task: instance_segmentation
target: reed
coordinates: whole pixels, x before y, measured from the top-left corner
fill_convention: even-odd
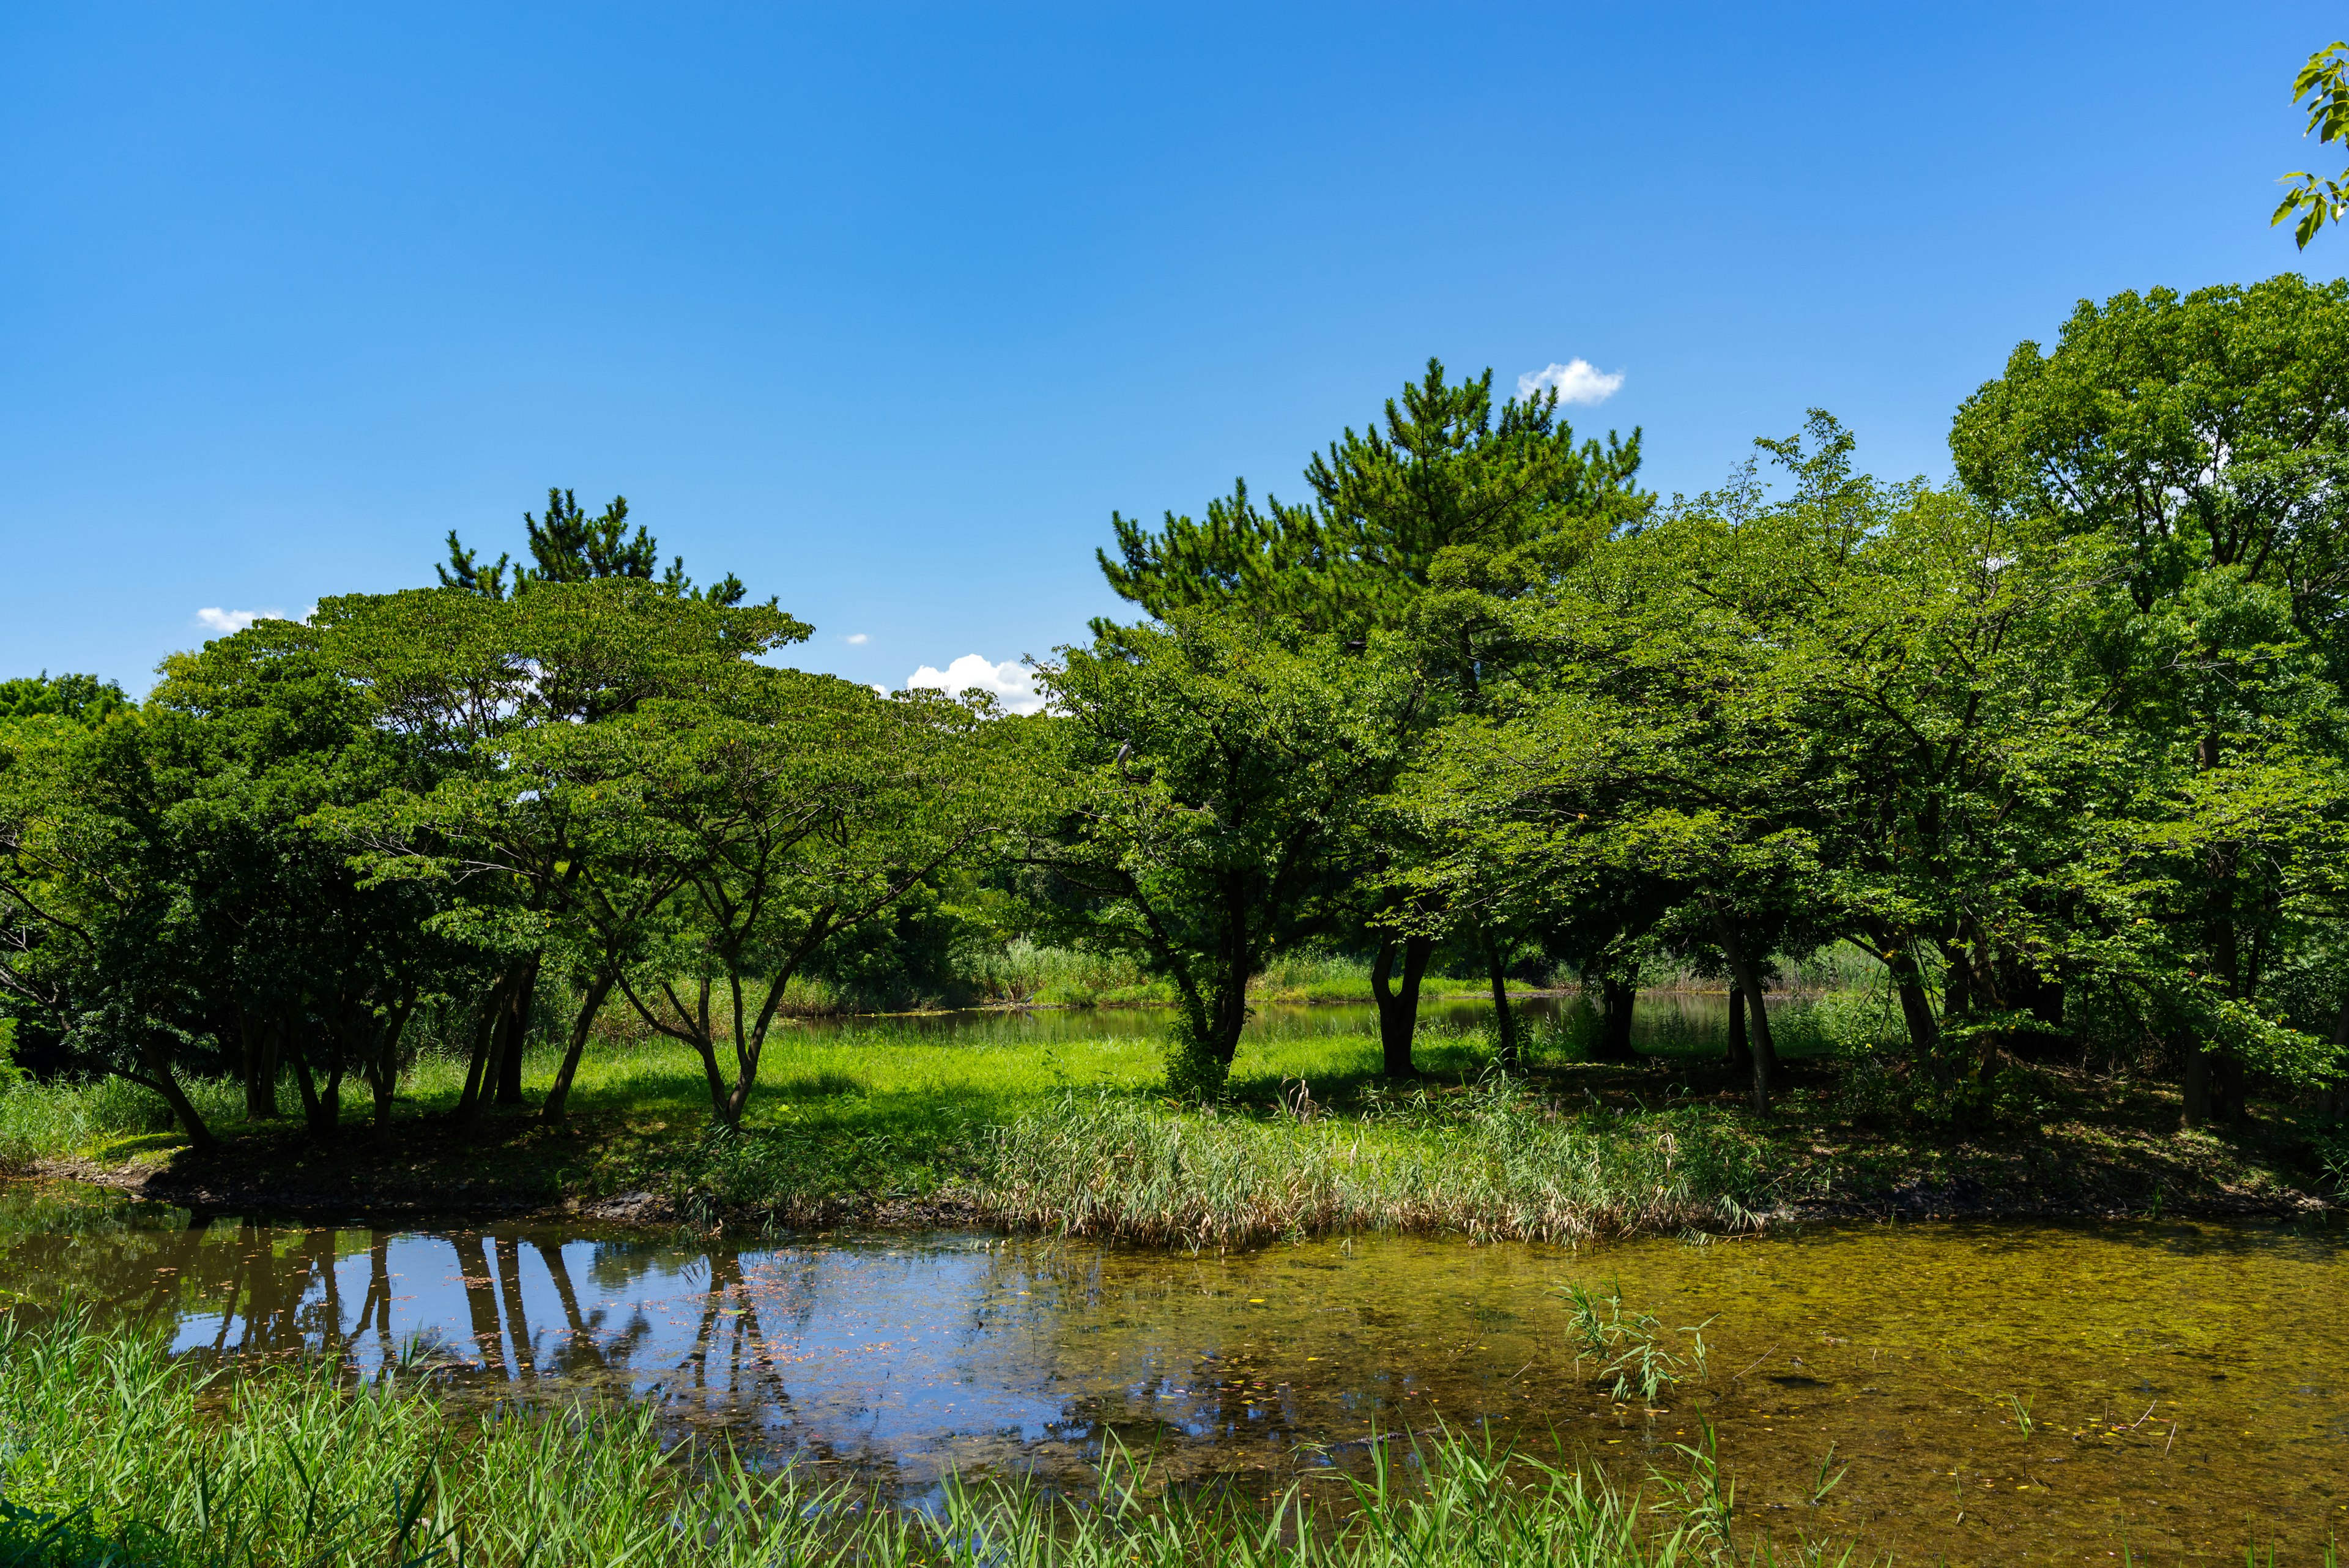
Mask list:
[[[1092,1495],[1056,1497],[1019,1484],[949,1480],[933,1510],[899,1510],[849,1484],[812,1482],[794,1469],[761,1474],[724,1446],[698,1454],[662,1446],[649,1408],[499,1409],[480,1417],[442,1404],[415,1368],[354,1387],[322,1366],[229,1380],[174,1363],[153,1335],[102,1332],[74,1310],[36,1329],[0,1318],[0,1561],[30,1568],[373,1568],[669,1565],[721,1568],[791,1563],[889,1568],[1113,1568],[1204,1563],[1245,1568],[1390,1568],[1464,1562],[1509,1568],[1638,1568],[1732,1555],[1729,1497],[1716,1469],[1665,1489],[1661,1507],[1572,1464],[1547,1465],[1444,1434],[1422,1440],[1406,1466],[1378,1444],[1369,1477],[1349,1479],[1339,1509],[1307,1500],[1299,1485],[1266,1502],[1221,1491],[1178,1493],[1112,1451]]]
[[[1712,1321],[1671,1332],[1691,1336],[1692,1344],[1686,1356],[1667,1348],[1667,1331],[1654,1312],[1624,1313],[1619,1286],[1602,1295],[1581,1284],[1568,1282],[1557,1290],[1567,1304],[1570,1334],[1578,1341],[1577,1362],[1595,1364],[1599,1380],[1609,1384],[1612,1398],[1626,1401],[1636,1388],[1642,1401],[1651,1406],[1665,1388],[1680,1384],[1692,1373],[1700,1382],[1709,1376],[1709,1354],[1702,1332]]]

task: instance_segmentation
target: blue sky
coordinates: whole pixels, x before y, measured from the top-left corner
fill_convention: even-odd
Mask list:
[[[2304,257],[2266,223],[2278,174],[2320,158],[2287,100],[2293,68],[2349,23],[2317,5],[1862,6],[437,6],[0,5],[0,536],[8,567],[0,675],[90,669],[143,692],[158,658],[205,637],[200,609],[302,611],[322,595],[426,583],[450,527],[496,553],[553,483],[598,504],[616,492],[699,576],[732,571],[819,628],[799,661],[895,687],[919,666],[1045,653],[1116,606],[1092,563],[1112,512],[1195,511],[1235,477],[1293,496],[1306,453],[1378,408],[1431,354],[1500,381],[1580,358],[1619,387],[1571,416],[1581,430],[1645,428],[1651,484],[1702,489],[1817,404],[1853,425],[1877,472],[1942,474],[1949,413],[2025,337],[2048,339],[2077,297],[2339,269],[2349,236],[2325,236]]]

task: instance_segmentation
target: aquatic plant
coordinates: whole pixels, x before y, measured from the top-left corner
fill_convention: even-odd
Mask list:
[[[1809,1502],[1816,1507],[1823,1503],[1826,1498],[1848,1474],[1848,1464],[1828,1475],[1837,1457],[1837,1445],[1832,1440],[1826,1454],[1822,1459],[1813,1480]]]
[[[1612,1397],[1624,1401],[1635,1388],[1643,1401],[1651,1405],[1663,1388],[1682,1382],[1683,1371],[1692,1367],[1699,1380],[1709,1375],[1708,1352],[1701,1331],[1713,1321],[1671,1332],[1690,1335],[1692,1345],[1685,1357],[1665,1348],[1665,1329],[1652,1311],[1624,1314],[1619,1285],[1602,1296],[1578,1283],[1567,1283],[1554,1292],[1566,1301],[1571,1334],[1580,1343],[1576,1360],[1597,1362],[1599,1379],[1610,1384]]]

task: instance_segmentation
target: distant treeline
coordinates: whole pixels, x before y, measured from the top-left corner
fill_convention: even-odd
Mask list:
[[[1338,951],[1369,961],[1388,1071],[1409,1074],[1419,987],[1433,965],[1474,968],[1504,1002],[1510,976],[1568,967],[1601,1004],[1594,1052],[1625,1056],[1642,967],[1719,977],[1734,995],[1731,1052],[1769,1104],[1771,962],[1847,944],[1874,958],[1900,1033],[1892,1064],[1912,1114],[1961,1120],[1985,1105],[2009,1059],[2057,1054],[2165,1065],[2180,1075],[2190,1123],[2238,1118],[2252,1085],[2329,1093],[2349,1039],[2344,838],[2349,828],[2349,285],[2261,284],[2081,304],[2051,352],[2026,342],[1954,417],[1955,483],[1882,483],[1854,469],[1852,437],[1824,412],[1710,493],[1665,501],[1638,487],[1640,436],[1578,441],[1549,396],[1493,405],[1490,374],[1453,384],[1439,366],[1309,462],[1301,503],[1233,493],[1154,528],[1117,515],[1108,582],[1143,613],[1036,666],[1044,713],[1007,715],[980,694],[878,693],[774,661],[810,629],[731,577],[698,589],[615,504],[591,517],[564,492],[527,522],[530,564],[482,563],[451,534],[439,587],[325,599],[308,622],[266,621],[167,660],[145,701],[75,675],[0,684],[0,980],[20,1062],[42,1072],[119,1072],[171,1100],[200,1144],[209,1133],[177,1085],[188,1073],[239,1075],[258,1117],[289,1078],[322,1137],[355,1078],[388,1118],[419,1008],[464,1021],[471,1079],[460,1116],[523,1098],[521,1043],[536,998],[563,996],[564,1059],[537,1102],[554,1118],[607,1008],[698,1050],[718,1117],[738,1124],[794,984],[910,988],[983,975],[1011,939],[1126,965],[1176,1003],[1172,1087],[1216,1093],[1237,1047],[1252,981],[1287,956]],[[1506,1005],[1494,1024],[1504,1064],[1516,1052]]]

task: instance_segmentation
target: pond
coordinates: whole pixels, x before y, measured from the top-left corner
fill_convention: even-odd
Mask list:
[[[1374,1236],[1203,1256],[972,1234],[758,1240],[527,1224],[390,1231],[211,1219],[56,1183],[0,1188],[0,1294],[34,1314],[71,1297],[106,1316],[162,1324],[187,1355],[261,1369],[295,1356],[332,1356],[362,1376],[405,1354],[439,1366],[455,1398],[612,1397],[655,1401],[678,1434],[725,1431],[778,1460],[792,1457],[919,1498],[945,1470],[1022,1472],[1081,1486],[1112,1445],[1153,1457],[1161,1479],[1268,1490],[1363,1469],[1371,1445],[1447,1426],[1604,1463],[1625,1482],[1688,1469],[1674,1449],[1713,1426],[1745,1529],[1847,1539],[1909,1559],[2237,1557],[2252,1539],[2308,1562],[2349,1518],[2349,1324],[2343,1242],[2318,1228],[2178,1222],[1835,1227],[1713,1242],[1648,1240],[1580,1251]],[[1686,1363],[1701,1323],[1710,1374],[1619,1401],[1577,1359],[1561,1283],[1619,1293],[1625,1315],[1651,1310]]]

